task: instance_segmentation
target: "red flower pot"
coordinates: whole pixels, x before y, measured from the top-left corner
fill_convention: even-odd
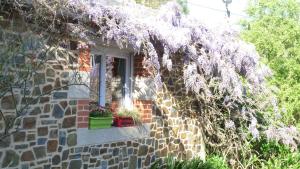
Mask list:
[[[113,122],[113,126],[118,127],[125,127],[134,126],[134,121],[132,117],[125,117],[115,116]]]

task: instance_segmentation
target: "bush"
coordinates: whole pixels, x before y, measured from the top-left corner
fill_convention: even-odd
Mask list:
[[[293,152],[288,146],[279,143],[274,141],[269,141],[264,138],[255,141],[251,143],[251,146],[249,150],[251,150],[251,155],[241,161],[241,165],[245,168],[275,169],[300,169],[300,151],[298,150]],[[196,158],[189,160],[178,160],[173,157],[168,157],[163,160],[159,160],[154,163],[151,167],[151,169],[228,169],[230,168],[225,159],[226,158],[214,155],[210,155],[205,162],[198,158]],[[234,168],[237,166],[231,166]]]
[[[205,162],[198,158],[195,158],[190,160],[186,160],[180,161],[176,159],[173,157],[167,157],[163,162],[160,160],[156,161],[151,167],[151,169],[229,169],[229,168],[224,159],[218,156],[210,156],[212,157],[208,157],[207,161],[205,161]]]
[[[299,65],[300,53],[300,24],[299,20],[300,14],[300,4],[299,0],[251,0],[249,4],[247,12],[249,16],[245,22],[243,22],[244,28],[242,35],[243,39],[254,44],[256,49],[267,65],[271,68],[274,75],[272,79],[270,79],[271,84],[275,85],[279,89],[278,93],[279,105],[283,110],[283,120],[289,124],[296,124],[300,128],[300,97],[299,99],[300,91],[300,69]]]
[[[228,165],[227,164],[225,159],[221,157],[217,156],[211,156],[211,158],[210,156],[204,164],[203,162],[203,166],[202,164],[201,169],[229,169]]]
[[[300,153],[298,152],[293,152],[295,153],[281,154],[276,157],[273,156],[266,161],[267,162],[262,163],[262,169],[299,169],[300,167]]]
[[[260,164],[262,169],[299,169],[300,167],[300,151],[298,150],[294,152],[292,152],[290,148],[282,144],[278,143],[274,141],[267,141],[266,139],[262,139],[253,143],[253,148],[256,152],[257,156],[260,160],[261,162]]]

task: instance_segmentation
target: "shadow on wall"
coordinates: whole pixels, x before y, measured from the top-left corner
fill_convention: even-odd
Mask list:
[[[159,148],[159,157],[173,156],[183,160],[188,159],[195,157],[205,158],[205,146],[201,127],[200,123],[196,117],[189,116],[194,108],[187,108],[191,105],[192,101],[186,94],[184,83],[182,78],[182,69],[177,69],[170,72],[168,70],[164,70],[162,74],[164,85],[163,89],[157,92],[156,99],[156,104],[153,109],[154,122],[151,127],[151,131],[150,136],[155,138],[159,143],[158,150]],[[177,60],[177,64],[182,64],[181,60]],[[176,64],[176,60],[172,62]]]

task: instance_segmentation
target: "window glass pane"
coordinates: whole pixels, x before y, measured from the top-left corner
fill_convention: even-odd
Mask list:
[[[104,105],[104,101],[105,99],[105,104],[110,104],[113,102],[118,102],[125,97],[126,90],[126,59],[122,58],[112,57],[107,56],[105,59],[105,64],[101,62],[101,57],[104,57],[99,55],[94,55],[92,61],[92,66],[90,74],[90,100],[96,104],[103,102]],[[104,76],[105,78],[105,84],[101,84],[101,80],[104,80]],[[101,66],[103,66],[104,70],[102,70]],[[101,87],[105,88],[105,90],[101,89]],[[104,97],[102,98],[99,97]]]
[[[90,98],[92,102],[98,103],[99,99],[99,94],[100,76],[100,72],[101,56],[99,55],[95,55],[93,58],[91,71],[90,74]]]
[[[125,97],[125,93],[126,87],[125,89],[126,75],[126,59],[122,58],[116,58],[110,57],[108,58],[107,59],[107,69],[106,88],[106,103],[110,103],[113,101],[119,101],[123,98]]]

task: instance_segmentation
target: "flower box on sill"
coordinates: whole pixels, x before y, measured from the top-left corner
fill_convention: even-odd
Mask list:
[[[89,115],[89,129],[97,129],[106,128],[110,128],[112,125],[113,120],[112,113],[110,110],[100,106],[100,107],[93,108]]]
[[[132,106],[125,107],[124,105],[123,105],[119,107],[117,112],[114,118],[114,124],[112,124],[116,127],[127,127],[141,124],[140,118],[139,111],[136,107]]]
[[[127,127],[136,125],[134,123],[134,121],[132,117],[125,117],[119,116],[115,116],[114,119],[113,126],[118,127]]]
[[[94,129],[109,128],[112,126],[113,117],[112,116],[108,117],[91,117],[90,115],[89,120],[89,129]]]

